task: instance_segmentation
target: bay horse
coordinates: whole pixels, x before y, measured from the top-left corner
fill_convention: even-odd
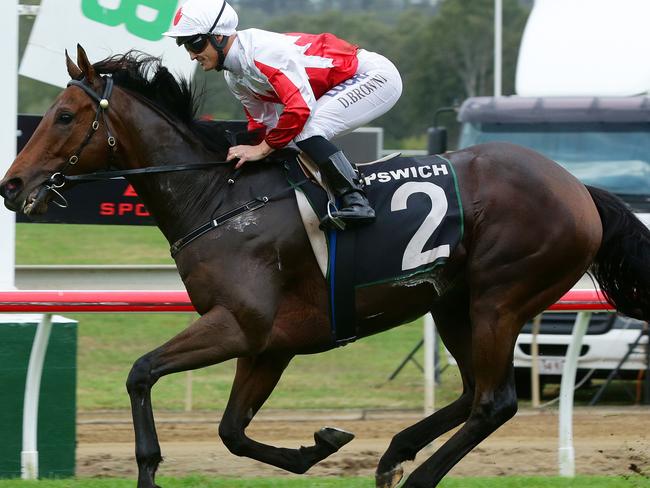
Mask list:
[[[223,125],[196,122],[194,107],[198,97],[189,83],[177,80],[154,58],[132,52],[91,64],[79,45],[76,65],[66,53],[67,68],[72,80],[44,116],[40,125],[0,182],[0,192],[8,209],[32,215],[44,213],[66,177],[111,168],[136,171],[126,175],[171,245],[220,213],[242,206],[254,193],[275,195],[261,209],[206,232],[174,255],[177,268],[200,317],[179,335],[135,361],[127,380],[134,425],[139,488],[154,488],[156,470],[162,459],[151,404],[151,387],[164,375],[238,359],[231,395],[219,426],[219,434],[230,451],[296,473],[303,473],[350,441],[353,435],[330,427],[316,432],[314,445],[292,449],[266,445],[248,437],[245,430],[276,385],[293,356],[333,349],[328,312],[328,291],[300,219],[296,201],[277,162],[287,155],[274,155],[265,162],[247,164],[239,175],[229,163],[190,169],[184,172],[143,174],[137,171],[184,162],[223,161],[231,142]],[[463,208],[465,233],[440,273],[447,286],[438,292],[433,280],[369,286],[356,290],[358,337],[370,336],[431,312],[443,342],[459,364],[464,390],[456,401],[394,436],[376,469],[376,487],[394,488],[403,476],[401,464],[445,432],[464,424],[408,477],[403,487],[432,487],[471,450],[517,412],[512,360],[515,340],[524,323],[556,302],[590,267],[606,297],[622,313],[643,320],[649,319],[650,233],[616,197],[602,190],[585,186],[556,163],[529,149],[504,143],[491,143],[444,154],[456,171]]]

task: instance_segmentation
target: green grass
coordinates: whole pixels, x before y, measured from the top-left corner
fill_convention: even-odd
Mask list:
[[[267,404],[267,408],[421,408],[423,399],[423,374],[410,362],[394,381],[387,382],[388,376],[417,343],[422,335],[421,323],[414,323],[379,334],[342,348],[320,354],[295,357]],[[105,409],[127,409],[129,405],[124,385],[130,367],[139,356],[152,349],[184,328],[193,317],[189,314],[65,314],[79,321],[78,376],[78,407],[82,410]],[[225,407],[234,374],[234,360],[192,372],[194,408],[200,410],[221,409]],[[156,409],[179,410],[184,407],[184,396],[187,374],[181,373],[162,378],[154,388],[153,399]],[[460,393],[461,384],[455,369],[450,368],[445,375],[445,389],[437,394],[440,402],[449,402]],[[422,364],[422,349],[416,357]]]
[[[173,264],[169,251],[169,245],[157,227],[139,226],[112,226],[45,224],[16,224],[16,263],[37,265],[54,264]]]
[[[443,488],[643,488],[650,487],[650,480],[646,478],[632,477],[579,477],[571,479],[555,477],[505,477],[483,478],[458,478],[450,477],[443,480],[439,486]],[[374,482],[371,478],[357,477],[341,478],[337,477],[319,478],[315,477],[301,478],[286,477],[276,478],[253,478],[239,479],[198,477],[194,476],[183,478],[161,478],[157,480],[165,488],[369,488],[374,486]],[[134,480],[112,479],[78,479],[76,480],[42,480],[33,482],[18,480],[0,481],[0,488],[133,488]]]

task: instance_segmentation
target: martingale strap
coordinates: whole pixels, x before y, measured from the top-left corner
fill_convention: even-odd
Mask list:
[[[247,212],[251,212],[265,206],[269,201],[269,197],[259,197],[221,215],[197,228],[182,238],[176,241],[170,248],[171,257],[174,257],[182,249],[196,239],[202,236],[208,232],[232,220],[236,217]]]
[[[294,190],[294,187],[300,187],[309,181],[305,179],[293,185],[289,186],[282,189],[270,196],[257,197],[252,200],[213,219],[190,232],[190,233],[174,242],[170,248],[171,257],[174,257],[181,250],[193,241],[214,229],[232,220],[242,214],[260,209],[280,195]],[[228,181],[229,184],[234,184],[233,176]]]

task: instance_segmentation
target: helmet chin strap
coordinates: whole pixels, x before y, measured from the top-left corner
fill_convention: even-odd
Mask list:
[[[211,44],[217,52],[218,57],[217,61],[217,65],[215,69],[218,71],[222,71],[224,66],[225,58],[224,48],[225,48],[230,37],[231,36],[222,36],[222,41],[217,41],[216,36],[211,34],[208,39]]]

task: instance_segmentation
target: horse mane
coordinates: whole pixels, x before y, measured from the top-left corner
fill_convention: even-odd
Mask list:
[[[196,116],[203,91],[198,91],[192,83],[184,78],[176,79],[162,63],[162,59],[136,50],[132,50],[126,53],[112,56],[93,64],[95,71],[99,74],[112,76],[115,84],[145,99],[167,115],[187,126],[202,144],[209,150],[215,152],[224,152],[231,144],[227,133],[234,127],[232,123],[215,121],[197,120]],[[238,144],[252,143],[257,134],[240,131],[236,136]]]

